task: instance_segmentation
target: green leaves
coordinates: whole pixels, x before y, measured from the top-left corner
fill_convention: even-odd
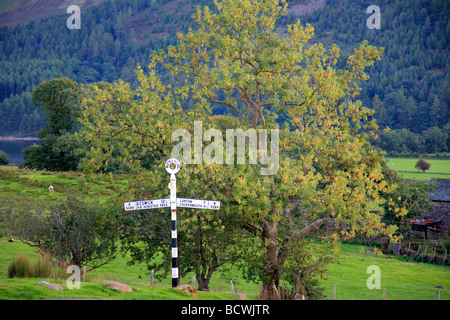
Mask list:
[[[362,129],[369,131],[377,126],[365,124],[372,112],[355,99],[359,91],[358,82],[366,79],[365,69],[378,59],[382,51],[363,42],[348,59],[347,67],[341,70],[336,67],[341,51],[334,45],[328,50],[321,44],[309,44],[315,32],[311,25],[304,26],[298,21],[287,28],[287,34],[279,35],[274,28],[276,19],[287,10],[283,1],[267,0],[226,0],[216,3],[217,14],[206,8],[198,9],[195,18],[199,26],[197,30],[178,35],[179,45],[154,55],[146,77],[140,67],[137,71],[140,86],[134,91],[122,81],[105,90],[96,89],[96,96],[86,100],[84,114],[85,136],[91,145],[89,161],[84,164],[89,168],[107,170],[111,162],[126,167],[135,178],[130,185],[130,193],[141,198],[167,197],[166,174],[162,166],[170,151],[173,129],[185,129],[192,132],[192,121],[202,121],[202,133],[209,128],[231,129],[228,125],[249,129],[279,129],[277,118],[285,118],[286,125],[280,134],[280,156],[276,175],[260,175],[261,164],[186,164],[177,175],[179,197],[221,200],[220,212],[193,212],[180,209],[180,231],[188,240],[186,250],[202,264],[203,272],[207,264],[213,272],[219,264],[217,246],[223,246],[224,253],[235,237],[241,237],[242,226],[260,239],[265,257],[264,275],[270,280],[272,293],[276,296],[276,285],[279,281],[279,269],[286,261],[287,252],[295,246],[294,235],[305,229],[305,236],[323,224],[336,226],[329,238],[351,237],[358,233],[374,234],[380,231],[392,233],[371,210],[382,204],[379,194],[383,189],[380,155],[371,148]],[[237,124],[207,115],[212,104],[225,105],[238,116]],[[165,66],[173,76],[181,79],[174,88],[164,85],[156,73],[159,65]],[[161,239],[147,233],[150,242],[161,243]],[[180,109],[183,101],[189,101],[192,108]],[[143,161],[151,158],[148,167]],[[299,213],[289,213],[294,207]],[[264,152],[259,145],[258,152]]]
[[[87,171],[139,171],[141,167],[165,156],[170,152],[170,137],[173,130],[173,125],[179,121],[181,113],[176,111],[172,105],[173,99],[168,87],[163,85],[150,64],[150,76],[144,76],[142,69],[138,68],[137,73],[140,84],[136,90],[131,90],[130,85],[121,81],[103,88],[94,87],[94,95],[83,100],[83,112],[80,120],[83,125],[83,129],[79,136],[83,140],[87,142],[90,147],[87,155],[82,164]]]

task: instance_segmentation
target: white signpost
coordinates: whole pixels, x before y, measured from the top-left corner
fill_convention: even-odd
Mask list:
[[[161,199],[145,200],[133,201],[124,203],[124,207],[125,211],[143,210],[169,207],[171,208],[172,230],[172,287],[176,287],[179,285],[178,258],[177,236],[176,221],[176,208],[180,207],[196,209],[219,210],[220,208],[220,201],[210,200],[176,198],[176,179],[175,174],[181,169],[181,164],[176,158],[172,158],[167,160],[165,164],[166,171],[171,174],[169,185],[170,193],[170,198]]]

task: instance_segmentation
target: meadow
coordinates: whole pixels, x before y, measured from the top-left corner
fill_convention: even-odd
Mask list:
[[[245,293],[248,299],[256,299],[260,289],[260,284],[245,281],[237,271],[216,272],[211,281],[210,292],[199,292],[199,298],[194,298],[172,288],[170,276],[150,286],[150,273],[144,264],[128,265],[129,257],[125,255],[118,256],[113,262],[88,273],[86,282],[82,282],[81,289],[68,289],[64,279],[12,278],[7,277],[8,266],[14,259],[24,253],[32,262],[38,258],[32,248],[18,241],[8,242],[10,235],[3,228],[0,238],[0,300],[20,299],[108,299],[159,300],[195,299],[209,300],[237,299],[230,293],[230,279],[232,279],[235,291]],[[320,283],[328,300],[333,299],[333,285],[336,289],[336,300],[383,300],[383,289],[386,289],[386,300],[436,300],[436,291],[440,290],[440,299],[450,300],[450,267],[410,261],[390,255],[378,257],[367,251],[367,247],[361,245],[342,243],[339,259],[328,265],[326,276]],[[69,193],[94,197],[101,202],[116,196],[123,184],[112,185],[106,178],[91,180],[80,173],[53,173],[42,171],[20,170],[13,167],[0,167],[0,201],[14,201],[19,204],[24,203],[47,207],[59,198],[63,198]],[[377,265],[381,271],[381,289],[367,289],[366,282],[370,275],[366,270],[371,265]],[[113,280],[125,283],[133,288],[133,292],[123,293],[113,291],[101,280]],[[44,280],[64,286],[66,290],[56,291],[36,283]],[[192,283],[192,273],[181,279],[181,284]],[[55,192],[50,194],[47,187],[51,184],[55,186]],[[437,289],[435,285],[442,285],[449,289]]]
[[[424,173],[420,171],[414,167],[418,160],[419,159],[407,158],[386,158],[386,162],[391,169],[398,171],[403,178],[410,179],[426,180],[428,179],[435,178],[450,179],[450,160],[448,159],[443,160],[437,159],[423,159],[431,165],[430,169]]]
[[[238,299],[230,291],[229,275],[224,275],[218,272],[211,281],[210,292],[199,292],[199,298],[195,298],[172,288],[170,277],[150,285],[150,273],[143,264],[127,266],[128,256],[122,256],[108,264],[88,273],[86,282],[82,282],[80,289],[68,289],[66,281],[61,279],[19,278],[7,278],[7,267],[14,257],[25,254],[31,261],[35,261],[37,255],[32,248],[18,241],[8,242],[5,236],[0,241],[0,300],[35,299],[119,299],[142,300],[186,300],[190,299],[207,300],[225,300]],[[445,266],[423,263],[403,261],[393,256],[386,255],[379,258],[366,250],[365,246],[353,244],[341,244],[341,251],[339,260],[328,265],[327,277],[321,281],[327,301],[333,299],[333,284],[336,288],[336,300],[383,300],[383,289],[386,289],[386,300],[434,300],[439,289],[441,301],[450,299],[450,266]],[[256,299],[261,285],[243,280],[236,271],[232,276],[235,291],[245,293],[249,300]],[[366,283],[371,273],[367,273],[367,267],[377,265],[381,271],[381,289],[368,289]],[[133,288],[133,292],[121,293],[107,288],[107,284],[100,282],[104,280],[112,280],[125,283]],[[44,280],[63,286],[65,290],[57,291],[36,283]],[[189,274],[181,280],[181,284],[191,284],[193,274]],[[435,287],[439,284],[449,289],[440,289]]]

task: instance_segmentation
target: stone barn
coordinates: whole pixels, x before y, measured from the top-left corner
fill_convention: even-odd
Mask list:
[[[431,200],[434,205],[433,209],[423,214],[427,218],[441,221],[440,228],[442,232],[448,234],[450,231],[450,179],[440,179],[434,178],[429,181],[436,181],[436,191],[429,194]]]

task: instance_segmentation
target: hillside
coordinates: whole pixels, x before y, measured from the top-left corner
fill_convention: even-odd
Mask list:
[[[161,49],[176,42],[176,32],[184,32],[195,25],[191,15],[197,6],[212,5],[210,0],[137,0],[133,1],[117,0],[80,1],[82,22],[81,30],[69,30],[66,26],[68,1],[60,0],[45,1],[41,0],[28,1],[12,0],[0,4],[0,44],[0,135],[32,135],[44,125],[44,119],[37,106],[30,106],[32,90],[43,81],[59,77],[68,77],[79,83],[88,83],[121,79],[133,83],[135,79],[134,70],[138,64],[145,66],[148,62],[153,50]],[[367,0],[359,1],[339,0],[335,1],[317,0],[289,1],[288,15],[281,18],[278,28],[279,32],[284,32],[286,24],[294,23],[297,19],[314,26],[316,34],[315,40],[329,46],[334,43],[341,47],[344,54],[350,53],[357,44],[366,39],[371,44],[385,48],[383,58],[369,70],[370,80],[364,83],[360,98],[365,105],[374,109],[376,118],[381,127],[388,126],[393,129],[405,129],[412,134],[425,139],[424,132],[434,126],[442,133],[438,139],[445,141],[433,152],[444,152],[450,148],[450,125],[444,127],[449,121],[449,76],[448,59],[450,35],[450,24],[448,20],[450,5],[446,1],[404,0],[381,0],[377,2],[381,12],[381,29],[368,29],[366,23],[369,16],[365,10],[373,3]],[[385,138],[379,146],[387,149]]]
[[[83,10],[93,5],[95,5],[106,0],[80,0],[75,2],[70,0],[36,0],[32,1],[20,0],[5,0],[0,3],[0,27],[7,26],[16,26],[20,24],[26,24],[32,21],[37,21],[42,18],[46,18],[51,16],[65,14],[68,6],[75,4],[79,6]]]

